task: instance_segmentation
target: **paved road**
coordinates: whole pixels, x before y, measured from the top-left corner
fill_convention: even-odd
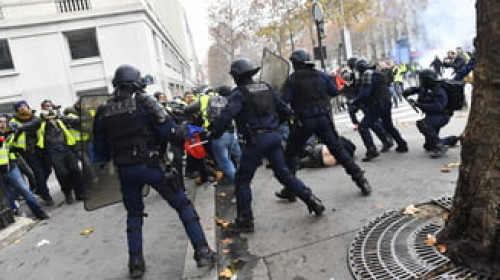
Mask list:
[[[249,265],[241,269],[237,279],[352,279],[347,264],[347,250],[357,230],[374,217],[387,210],[402,208],[410,204],[427,201],[432,198],[452,194],[457,177],[457,168],[448,173],[441,173],[440,168],[446,163],[459,161],[460,148],[450,149],[447,156],[439,159],[430,159],[421,148],[423,139],[414,125],[414,121],[419,118],[406,104],[394,110],[394,119],[410,146],[410,153],[399,154],[392,151],[382,155],[372,162],[361,164],[374,188],[373,195],[363,198],[341,167],[300,170],[297,175],[307,183],[323,201],[328,210],[319,218],[308,214],[305,205],[299,202],[291,204],[277,201],[272,193],[281,188],[268,169],[259,167],[253,185],[256,233],[231,237],[240,242],[244,242],[249,246],[242,254]],[[77,203],[72,205],[63,204],[49,209],[51,219],[38,225],[26,234],[16,243],[0,249],[0,280],[23,279],[32,280],[128,279],[126,242],[124,225],[126,216],[121,205],[116,205],[92,212],[85,212],[81,204]],[[187,239],[175,212],[155,193],[146,198],[146,210],[149,215],[145,220],[145,254],[147,262],[147,279],[181,279],[183,275],[194,280],[191,253],[186,254]],[[353,140],[358,148],[356,152],[358,162],[365,152],[357,132],[353,131],[345,114],[335,116],[336,127],[343,135]],[[466,122],[466,112],[459,112],[441,134],[461,134]],[[199,214],[204,221],[210,221],[215,214],[208,204]],[[94,228],[94,232],[85,237],[78,233],[86,228]],[[216,213],[230,220],[233,214],[227,212]],[[219,244],[220,253],[225,256],[229,251],[221,252],[228,246]],[[211,187],[198,189],[204,191],[206,200]],[[189,192],[194,193],[192,183],[188,182]],[[210,279],[210,276],[196,276],[196,279]],[[38,246],[42,240],[47,240],[49,244]],[[218,231],[218,239],[227,238]],[[214,225],[205,225],[212,232]],[[57,196],[56,201],[62,201],[62,196]]]

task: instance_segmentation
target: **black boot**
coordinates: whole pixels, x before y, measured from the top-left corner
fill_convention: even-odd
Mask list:
[[[133,279],[138,279],[143,277],[145,272],[145,262],[143,258],[135,258],[131,260],[130,260],[128,265],[129,267],[130,277]]]
[[[405,153],[409,151],[407,143],[401,143],[403,144],[398,144],[397,148],[396,149],[395,148],[396,152],[401,153]]]
[[[46,220],[50,218],[48,214],[45,211],[41,210],[39,210],[41,211],[35,214],[35,215],[37,219],[42,220]]]
[[[253,220],[242,218],[236,218],[229,226],[229,228],[230,230],[235,232],[250,233],[254,232],[254,224]]]
[[[66,196],[65,194],[65,200],[67,204],[72,204],[74,201],[73,196],[71,194],[67,194]]]
[[[369,196],[372,190],[372,188],[371,186],[365,177],[363,171],[361,174],[355,177],[353,177],[353,180],[356,184],[361,190],[362,194],[366,196]]]
[[[441,157],[445,155],[448,149],[448,147],[440,143],[439,142],[433,150],[432,149],[431,155],[430,153],[431,158],[437,158]]]
[[[363,162],[368,162],[375,158],[379,156],[379,154],[375,147],[373,147],[368,149],[365,155],[365,158],[362,159]]]
[[[321,216],[325,209],[324,205],[322,205],[321,200],[313,194],[311,193],[309,196],[308,200],[306,202],[307,207],[310,213],[315,212],[313,213],[317,216]]]
[[[393,138],[387,137],[386,141],[383,142],[383,146],[381,150],[382,153],[388,152],[393,146],[394,145],[394,141],[391,139]]]
[[[197,267],[201,267],[210,266],[214,265],[216,262],[216,254],[207,246],[203,246],[196,249],[195,248],[194,258],[197,264]]]
[[[290,202],[295,202],[296,200],[296,196],[289,190],[285,188],[284,188],[278,192],[275,192],[275,196],[281,199],[286,199]]]

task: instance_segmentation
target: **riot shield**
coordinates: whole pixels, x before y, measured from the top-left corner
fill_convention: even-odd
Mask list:
[[[281,89],[285,82],[289,74],[290,69],[290,65],[288,61],[284,58],[274,53],[268,49],[264,47],[262,59],[262,64],[260,72],[260,80],[269,84],[275,90],[281,94]]]
[[[85,210],[90,211],[122,201],[118,171],[114,164],[106,159],[98,156],[94,150],[93,139],[94,118],[98,107],[104,104],[112,96],[108,95],[90,95],[80,97],[80,107],[79,118],[80,122],[79,127],[74,127],[81,134],[75,136],[78,140],[78,153],[81,166],[82,175],[85,194],[84,205]],[[149,192],[149,186],[143,187],[143,195],[146,196]]]

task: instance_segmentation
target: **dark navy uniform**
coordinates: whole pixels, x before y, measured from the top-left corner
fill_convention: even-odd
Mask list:
[[[228,100],[228,104],[216,121],[212,124],[211,136],[216,138],[221,136],[234,117],[238,130],[245,142],[239,167],[235,177],[235,182],[237,205],[237,217],[231,228],[237,231],[253,232],[253,213],[251,205],[252,198],[250,184],[257,168],[261,164],[264,157],[268,159],[275,176],[287,188],[307,204],[309,210],[317,215],[321,215],[325,208],[306,186],[290,172],[286,164],[281,144],[281,136],[278,130],[279,122],[278,114],[287,113],[287,105],[281,101],[267,84],[253,82],[252,77],[260,68],[254,68],[248,59],[240,59],[232,62],[231,73],[238,86],[231,94]]]
[[[142,232],[143,218],[145,217],[142,190],[145,184],[150,185],[177,211],[195,251],[195,256],[198,266],[206,266],[215,262],[215,255],[209,248],[197,214],[191,202],[187,196],[179,173],[173,172],[166,172],[162,169],[159,153],[161,142],[173,139],[174,135],[174,121],[170,119],[162,106],[151,96],[147,96],[140,84],[140,72],[131,66],[122,66],[117,69],[113,83],[115,87],[114,97],[98,109],[94,126],[95,143],[95,151],[98,156],[112,159],[118,170],[124,206],[127,212],[127,236],[129,251],[129,267],[132,278],[141,278],[145,269],[142,244]]]
[[[417,101],[409,100],[412,105],[420,109],[426,116],[416,123],[418,130],[425,136],[425,142],[423,146],[425,150],[431,153],[431,157],[439,157],[445,154],[448,146],[454,146],[459,139],[455,136],[451,136],[441,139],[439,137],[440,129],[448,123],[453,114],[453,110],[447,110],[448,100],[447,92],[437,82],[437,75],[433,70],[427,69],[420,72],[419,76],[421,87],[412,87],[404,91],[403,95],[406,97],[414,94],[418,94]]]
[[[327,146],[330,152],[338,161],[352,178],[365,196],[371,193],[371,187],[366,179],[362,170],[354,161],[353,157],[349,154],[341,142],[332,120],[330,98],[339,94],[333,80],[326,74],[313,68],[309,62],[309,55],[304,49],[297,49],[292,54],[290,59],[294,65],[295,71],[286,81],[284,87],[284,101],[290,104],[300,124],[296,129],[292,130],[286,149],[286,154],[290,168],[295,172],[296,168],[297,158],[309,137],[314,134],[319,138],[321,142]],[[281,198],[287,198],[292,201],[294,200],[283,190],[275,195]]]
[[[402,137],[400,133],[395,127],[392,121],[391,106],[391,94],[389,90],[389,85],[384,74],[379,71],[368,69],[368,64],[366,60],[360,59],[356,64],[356,70],[362,74],[358,88],[358,93],[352,103],[358,107],[362,106],[365,115],[360,124],[359,131],[361,137],[367,149],[366,157],[362,160],[367,161],[378,156],[378,152],[373,142],[369,129],[374,127],[380,119],[384,128],[391,137],[396,141],[397,145],[396,152],[408,152],[408,147],[406,142]]]

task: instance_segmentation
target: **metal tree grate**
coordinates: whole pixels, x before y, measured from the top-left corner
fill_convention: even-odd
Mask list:
[[[377,217],[361,228],[357,233],[350,246],[348,259],[351,271],[355,279],[373,279],[378,280],[407,279],[419,279],[438,280],[468,280],[472,279],[483,280],[495,280],[476,273],[464,267],[449,266],[449,269],[441,269],[449,263],[449,259],[443,255],[433,246],[426,246],[424,241],[428,235],[436,236],[438,232],[442,229],[442,225],[436,223],[436,219],[417,217],[410,215],[403,215],[401,211],[389,211]],[[444,197],[431,202],[447,209],[451,209],[451,199]],[[439,268],[439,275],[431,277],[427,274]]]

